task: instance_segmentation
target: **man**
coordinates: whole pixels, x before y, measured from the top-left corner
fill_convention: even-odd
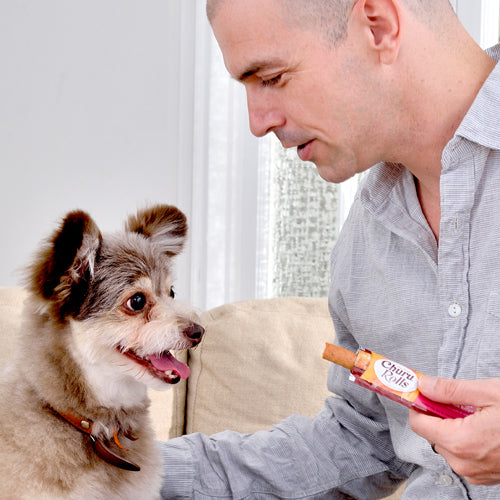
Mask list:
[[[467,419],[445,420],[420,414],[348,382],[342,369],[331,366],[327,385],[335,394],[316,418],[290,417],[269,431],[243,436],[229,431],[210,438],[197,434],[173,440],[162,447],[165,463],[164,498],[378,498],[388,495],[402,479],[408,478],[405,499],[500,498],[500,412],[500,264],[500,73],[498,45],[486,54],[474,43],[457,20],[447,0],[208,0],[207,13],[230,74],[245,85],[252,133],[261,136],[273,131],[285,147],[296,147],[300,159],[314,161],[322,178],[337,183],[369,168],[332,255],[332,283],[329,301],[338,344],[354,350],[361,345],[433,377],[423,378],[421,389],[427,396],[438,401],[478,406],[479,410]]]

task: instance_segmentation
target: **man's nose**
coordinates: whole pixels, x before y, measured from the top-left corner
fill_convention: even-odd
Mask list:
[[[247,102],[248,108],[250,129],[253,135],[257,137],[262,137],[276,129],[284,126],[286,119],[284,114],[274,102],[268,97],[260,95],[253,95],[251,92],[247,91]]]

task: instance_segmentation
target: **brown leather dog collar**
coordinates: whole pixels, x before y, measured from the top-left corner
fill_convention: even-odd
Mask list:
[[[97,438],[92,434],[93,422],[89,419],[84,418],[69,410],[64,412],[53,410],[61,417],[80,431],[88,435],[92,442],[92,446],[96,454],[102,459],[108,463],[119,468],[130,471],[139,471],[141,467],[127,460],[113,452],[107,445],[108,441],[103,440],[101,437]],[[116,444],[121,448],[125,449],[118,440],[117,434],[115,430],[114,435]]]

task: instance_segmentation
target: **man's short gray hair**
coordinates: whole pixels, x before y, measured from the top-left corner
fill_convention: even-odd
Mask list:
[[[324,36],[329,44],[336,45],[346,37],[349,15],[357,0],[268,0],[272,2],[277,2],[283,10],[286,20],[293,25],[298,25],[307,29],[314,29]],[[450,0],[402,0],[405,5],[420,19],[430,25],[435,26],[439,24],[444,9],[451,10]],[[223,3],[234,0],[207,0],[207,15],[210,22],[212,22]]]
[[[278,4],[283,10],[286,20],[293,25],[299,25],[305,28],[313,28],[323,34],[330,42],[334,43],[345,37],[348,15],[356,0],[268,0]],[[207,15],[210,22],[215,18],[220,8],[224,3],[232,0],[207,0]]]

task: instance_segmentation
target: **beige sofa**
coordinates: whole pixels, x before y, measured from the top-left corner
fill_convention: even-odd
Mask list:
[[[203,343],[189,353],[190,377],[166,392],[150,391],[152,418],[158,439],[164,440],[187,433],[198,431],[209,434],[227,429],[249,432],[265,429],[294,413],[313,417],[322,407],[324,400],[329,394],[326,388],[326,379],[329,363],[322,359],[324,344],[333,340],[334,332],[328,311],[326,298],[278,298],[239,302],[219,307],[203,313],[201,319],[206,331]],[[4,348],[0,353],[0,367],[4,364],[15,347],[25,293],[21,288],[0,287],[0,340]]]

